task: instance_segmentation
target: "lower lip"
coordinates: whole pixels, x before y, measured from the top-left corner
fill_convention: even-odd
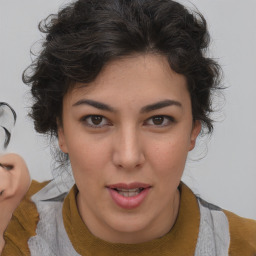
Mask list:
[[[116,190],[108,188],[108,189],[113,200],[119,207],[126,209],[133,209],[139,207],[142,203],[148,194],[150,189],[151,188],[146,188],[137,195],[135,196],[129,197],[125,197],[118,193]]]

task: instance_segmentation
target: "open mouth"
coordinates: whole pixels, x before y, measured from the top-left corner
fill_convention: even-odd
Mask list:
[[[150,184],[147,184],[139,182],[135,182],[127,184],[123,183],[114,184],[106,186],[109,192],[111,197],[116,204],[120,207],[126,209],[134,209],[140,206],[149,193],[152,187]]]

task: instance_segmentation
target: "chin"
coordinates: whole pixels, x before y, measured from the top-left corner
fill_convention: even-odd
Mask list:
[[[116,240],[123,240],[121,241],[117,241],[115,242],[124,243],[135,243],[135,240],[138,244],[140,239],[141,240],[144,233],[145,228],[149,226],[148,222],[145,220],[145,216],[140,216],[142,217],[136,216],[121,216],[123,217],[119,217],[111,218],[111,223],[109,223],[109,225],[112,229],[116,235]],[[115,220],[114,222],[112,221]]]

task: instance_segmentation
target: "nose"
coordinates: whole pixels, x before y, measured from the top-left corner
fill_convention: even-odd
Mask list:
[[[120,168],[126,170],[134,170],[139,168],[143,165],[145,161],[145,157],[141,143],[140,137],[138,131],[134,128],[127,128],[119,131],[115,136],[114,140],[113,161],[114,165],[117,166],[120,170]]]

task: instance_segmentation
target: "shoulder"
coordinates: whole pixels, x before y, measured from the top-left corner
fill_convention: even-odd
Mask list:
[[[41,183],[34,181],[32,181],[31,185],[27,193],[22,201],[13,214],[13,216],[5,232],[4,236],[5,242],[5,246],[2,253],[3,256],[8,255],[30,255],[27,243],[30,237],[35,235],[36,228],[39,217],[35,204],[31,201],[31,197],[47,185],[49,181]]]
[[[225,251],[225,253],[231,256],[243,255],[244,256],[256,256],[256,220],[249,219],[241,217],[235,214],[205,201],[198,197],[198,201],[200,210],[200,229],[198,243],[198,248],[205,248],[206,243],[212,244],[211,240],[214,241],[217,252]],[[222,255],[221,253],[217,253],[216,255]]]
[[[245,255],[252,256],[256,255],[256,220],[249,219],[241,217],[233,213],[226,210],[222,210],[226,215],[228,219],[229,224],[230,236],[230,247],[229,251],[230,255]]]

